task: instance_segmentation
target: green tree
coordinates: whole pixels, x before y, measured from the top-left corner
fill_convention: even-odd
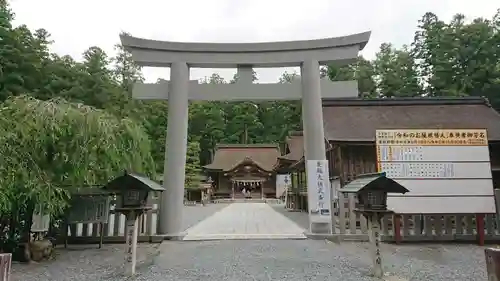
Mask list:
[[[426,13],[419,22],[418,29],[415,35],[415,39],[412,45],[414,56],[416,60],[420,77],[422,77],[424,88],[427,95],[432,96],[450,96],[473,95],[489,97],[496,109],[500,107],[498,95],[499,86],[497,82],[499,75],[498,71],[500,35],[499,11],[491,20],[479,18],[467,23],[463,15],[457,14],[448,24],[441,20],[434,13]]]
[[[286,71],[279,77],[278,82],[281,83],[290,83],[296,80],[300,81],[300,75],[295,71],[294,71],[290,73]]]
[[[193,141],[188,143],[186,159],[186,174],[185,187],[197,187],[199,183],[199,177],[201,169],[200,164],[200,147],[198,142]]]
[[[359,96],[365,98],[373,98],[379,96],[377,85],[375,79],[376,74],[372,62],[367,60],[362,57],[358,57],[357,62],[352,64],[340,67],[336,66],[327,66],[326,74],[330,80],[335,81],[349,81],[354,80],[358,82]]]
[[[377,86],[380,96],[389,97],[410,97],[419,96],[423,93],[420,87],[414,60],[409,51],[407,46],[405,46],[400,50],[395,49],[391,44],[385,43],[380,46],[380,51],[377,53],[375,61],[373,63],[375,72],[377,76]]]
[[[53,215],[60,214],[65,207],[71,188],[105,183],[125,169],[155,177],[155,168],[151,153],[150,142],[141,125],[129,119],[120,119],[103,111],[81,104],[69,103],[61,99],[42,101],[24,95],[7,99],[0,111],[0,153],[4,160],[0,164],[0,213],[3,219],[10,216],[10,220],[1,219],[0,223],[7,221],[9,225],[2,225],[2,230],[9,229],[9,235],[1,235],[11,241],[21,237],[25,237],[30,226],[32,212],[37,204],[43,204],[43,209]]]
[[[39,72],[40,64],[40,60],[33,48],[33,38],[30,31],[26,26],[22,25],[16,28],[12,27],[13,14],[5,0],[0,0],[0,102],[8,98],[8,97],[21,94],[25,92],[34,92],[39,85],[37,83],[40,76]]]

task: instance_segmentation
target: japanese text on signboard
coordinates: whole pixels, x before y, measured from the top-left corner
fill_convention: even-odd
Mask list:
[[[377,144],[380,145],[447,145],[487,145],[487,138],[485,130],[377,130]]]
[[[316,185],[317,191],[317,196],[318,196],[317,200],[319,209],[324,209],[325,205],[325,194],[324,173],[324,167],[322,162],[318,160],[317,164],[316,169],[317,187]]]

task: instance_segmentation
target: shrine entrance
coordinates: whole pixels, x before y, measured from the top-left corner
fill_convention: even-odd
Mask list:
[[[215,155],[212,163],[203,167],[207,174],[214,179],[214,199],[276,199],[276,173],[274,169],[280,155],[280,151],[278,145],[274,144],[221,144],[216,147]]]
[[[269,195],[265,193],[265,184],[268,182],[269,187],[268,190],[274,198],[275,192],[275,185],[267,181],[272,181],[274,180],[273,173],[266,172],[261,168],[250,158],[245,158],[245,160],[233,170],[225,174],[229,179],[232,185],[231,196],[232,199],[237,199],[241,198],[250,199],[263,199],[269,196]]]
[[[263,193],[262,182],[265,180],[259,179],[243,179],[238,178],[234,179],[230,179],[233,184],[232,197],[234,198],[238,198],[241,196],[246,199],[254,199],[258,198],[262,199],[264,198]]]
[[[302,115],[303,123],[305,160],[326,160],[326,153],[324,143],[325,136],[324,132],[322,108],[322,98],[350,98],[358,96],[357,81],[330,81],[326,79],[320,79],[320,65],[345,65],[356,61],[360,50],[364,48],[370,36],[370,31],[341,37],[311,40],[274,42],[246,43],[191,43],[150,40],[121,34],[121,42],[125,49],[130,52],[135,63],[142,66],[163,67],[170,67],[170,81],[152,84],[135,84],[133,90],[133,97],[141,99],[168,99],[168,115],[166,155],[166,161],[164,166],[165,190],[162,195],[159,219],[159,232],[166,237],[175,238],[182,236],[182,216],[184,196],[186,153],[187,153],[188,113],[189,100],[229,101],[302,100]],[[253,69],[258,67],[300,67],[300,80],[284,84],[253,84]],[[195,67],[202,68],[237,68],[238,80],[233,84],[201,84],[196,81],[190,81],[190,69]]]

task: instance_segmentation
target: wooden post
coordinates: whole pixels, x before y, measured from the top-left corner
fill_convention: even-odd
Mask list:
[[[484,214],[476,214],[476,227],[478,243],[480,246],[484,246],[485,242],[484,220]]]
[[[382,278],[383,276],[382,260],[380,250],[380,244],[381,240],[380,235],[380,225],[379,214],[373,213],[368,218],[368,231],[373,264],[373,276],[378,278]]]
[[[127,252],[126,253],[127,258],[126,259],[129,264],[126,269],[126,273],[131,276],[135,275],[136,269],[137,242],[138,230],[138,218],[137,214],[133,211],[132,211],[127,214],[126,233]]]
[[[394,213],[393,218],[394,237],[396,244],[400,244],[402,239],[401,234],[401,215],[397,214],[395,214]]]
[[[264,182],[260,182],[261,194],[261,199],[264,199]]]
[[[70,229],[70,225],[65,221],[62,228],[63,230],[64,244],[64,248],[67,248],[68,244],[68,233]]]
[[[338,169],[340,183],[340,187],[343,187],[345,182],[344,175],[342,152],[342,147],[341,145],[337,145],[337,164],[336,162]]]
[[[3,253],[1,254],[0,255],[0,281],[10,281],[11,271],[12,254],[10,253]]]
[[[99,243],[99,249],[101,249],[103,244],[104,230],[104,223],[102,222],[100,222],[99,225],[100,238]]]

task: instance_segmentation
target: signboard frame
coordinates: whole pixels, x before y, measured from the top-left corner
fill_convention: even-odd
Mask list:
[[[402,214],[412,214],[487,213],[495,213],[495,204],[488,146],[487,131],[483,129],[385,129],[376,131],[377,172],[388,172],[388,176],[404,185],[411,191],[407,195],[388,195],[388,208]],[[481,190],[475,189],[475,185],[470,185],[472,181],[482,181]],[[437,185],[441,188],[439,192],[433,191],[428,185]],[[468,197],[472,205],[464,206],[458,202],[464,202]],[[462,183],[466,181],[469,182],[469,188]],[[418,189],[423,183],[426,188]],[[383,167],[395,170],[387,171]],[[456,190],[455,186],[460,186],[460,190]],[[445,185],[444,181],[450,183]],[[427,203],[422,205],[422,201]]]

